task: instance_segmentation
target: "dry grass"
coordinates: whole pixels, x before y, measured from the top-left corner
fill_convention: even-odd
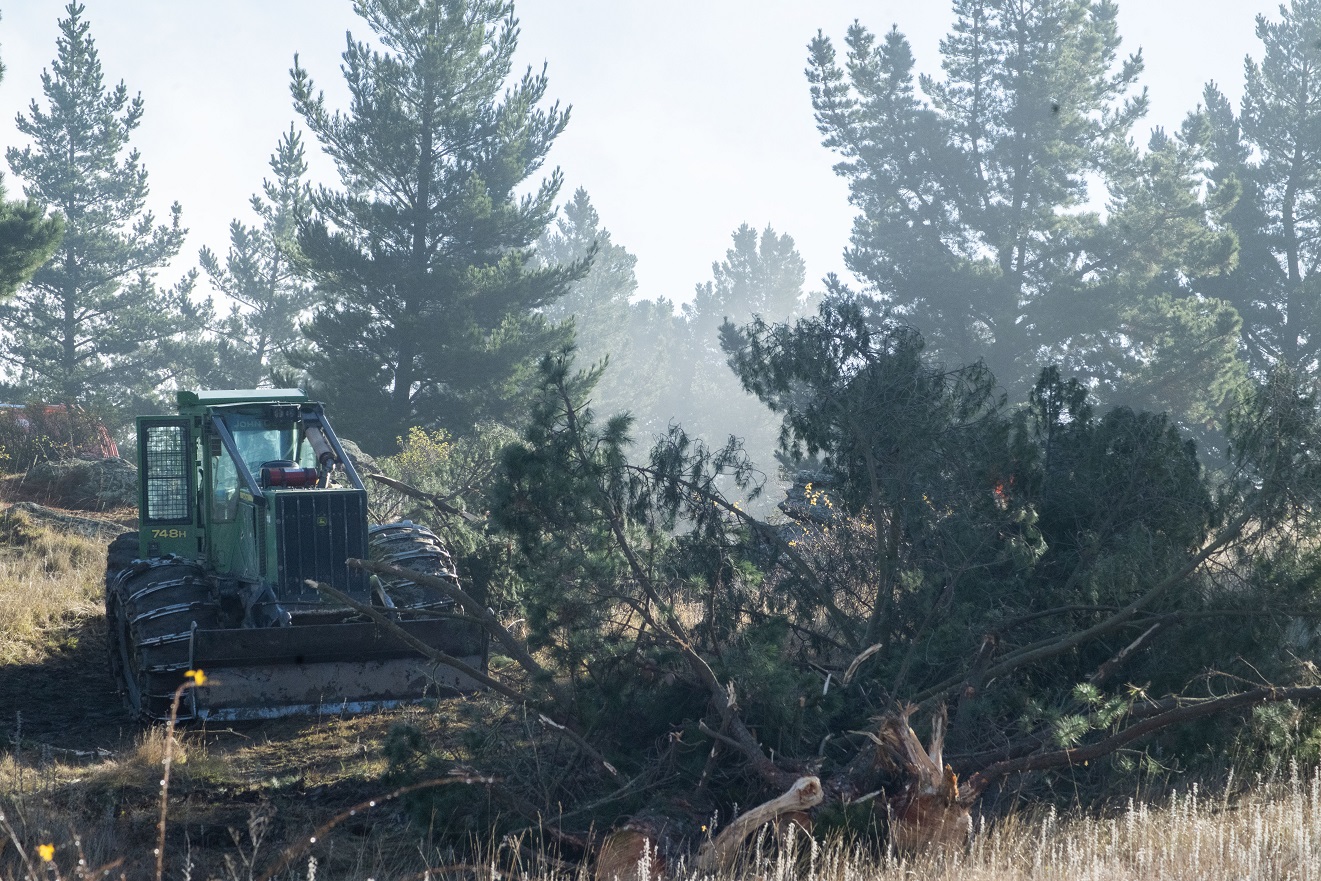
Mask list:
[[[1060,818],[1051,812],[1013,817],[980,827],[967,851],[908,857],[876,857],[848,844],[801,841],[771,856],[755,846],[728,879],[768,881],[986,881],[1199,879],[1203,881],[1268,881],[1321,879],[1321,776],[1313,775],[1276,783],[1262,783],[1233,798],[1203,799],[1194,789],[1158,806],[1137,803],[1111,817]],[[312,829],[335,814],[328,806],[317,814],[276,798],[239,798],[242,807],[225,815],[233,836],[200,833],[190,841],[174,834],[167,860],[167,877],[181,877],[190,862],[196,878],[260,878],[290,842],[301,849],[279,878],[388,879],[458,877],[475,880],[539,878],[587,881],[586,870],[547,870],[551,862],[518,850],[517,842],[493,843],[494,852],[455,876],[418,874],[449,861],[427,846],[424,833],[398,825],[398,818],[368,829],[341,827],[303,848],[288,828]],[[134,757],[82,770],[80,779],[59,781],[76,768],[43,771],[44,782],[28,780],[28,794],[18,800],[34,871],[30,875],[14,857],[0,828],[0,880],[15,881],[54,877],[79,878],[78,858],[100,867],[128,857],[109,877],[147,877],[131,869],[147,865],[138,858],[150,852],[150,788],[159,772],[151,763],[160,753],[159,737],[143,741]],[[85,781],[79,799],[85,808],[114,803],[114,811],[75,830],[52,811],[42,791],[66,795],[77,780]],[[171,824],[203,830],[194,792],[200,782],[179,768],[180,797]],[[95,789],[116,779],[138,792],[136,808],[123,795],[110,801]],[[37,844],[55,845],[54,865],[41,867]],[[189,763],[209,764],[205,748],[192,744]],[[13,759],[0,760],[0,778],[13,782]],[[636,881],[661,881],[644,867]],[[669,876],[676,880],[696,877],[681,870]]]
[[[800,841],[785,854],[762,858],[754,850],[737,876],[762,881],[996,881],[1040,881],[1044,879],[1110,881],[1182,881],[1313,881],[1321,878],[1321,772],[1276,783],[1261,782],[1238,797],[1202,798],[1195,788],[1158,806],[1134,802],[1116,816],[1060,818],[1053,812],[1012,817],[978,828],[967,851],[879,859],[843,844],[824,845]]]
[[[308,836],[350,806],[380,797],[391,788],[380,782],[384,766],[378,747],[390,725],[409,713],[420,723],[428,721],[421,710],[413,710],[346,719],[288,720],[238,731],[178,731],[170,778],[165,877],[259,879],[287,847],[308,843]],[[50,844],[63,878],[79,878],[79,866],[117,866],[108,877],[154,878],[154,852],[166,734],[163,725],[139,731],[127,744],[109,754],[78,757],[65,750],[47,750],[25,735],[25,747],[0,751],[0,812],[7,815],[13,835],[0,826],[0,881],[33,881],[51,877],[38,864],[32,874],[18,854],[19,848],[37,865],[40,845]],[[382,799],[379,807],[347,818],[319,845],[290,864],[299,867],[278,877],[305,877],[308,857],[316,858],[323,878],[405,878],[452,858],[426,845],[426,835],[409,824],[398,803]],[[431,727],[445,724],[432,713]]]
[[[74,535],[67,535],[37,526],[19,511],[0,513],[0,636],[0,665],[39,662],[55,650],[63,648],[70,632],[81,622],[103,615],[103,582],[106,550],[103,543]]]

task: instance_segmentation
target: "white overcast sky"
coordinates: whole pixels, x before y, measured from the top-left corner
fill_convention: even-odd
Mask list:
[[[939,74],[938,44],[953,18],[945,0],[519,0],[521,65],[548,66],[549,98],[572,106],[572,120],[549,158],[565,175],[564,197],[585,186],[614,240],[637,255],[641,296],[687,300],[728,246],[730,233],[742,222],[792,235],[807,262],[809,288],[841,265],[853,213],[844,183],[830,170],[835,158],[818,143],[804,74],[806,45],[819,29],[839,42],[854,18],[879,33],[897,24],[913,45],[920,70]],[[162,217],[177,199],[191,235],[175,270],[194,266],[202,244],[224,253],[230,219],[252,220],[247,198],[259,188],[269,154],[294,117],[288,93],[288,72],[295,52],[335,107],[345,107],[339,65],[347,30],[362,40],[371,34],[347,0],[83,0],[108,83],[123,82],[145,101],[145,117],[133,140],[150,175],[153,209]],[[1204,82],[1215,80],[1237,105],[1242,87],[1244,54],[1261,55],[1253,21],[1259,12],[1278,18],[1278,4],[1261,0],[1119,0],[1124,55],[1142,48],[1152,108],[1146,123],[1174,128],[1199,101]],[[0,0],[0,57],[8,70],[0,89],[0,147],[23,145],[13,118],[40,95],[40,71],[50,67],[65,0]],[[325,161],[313,165],[316,182],[336,183]],[[19,182],[2,162],[13,197]]]

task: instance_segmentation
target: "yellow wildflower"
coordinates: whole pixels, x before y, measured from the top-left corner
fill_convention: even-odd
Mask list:
[[[46,862],[52,862],[54,856],[55,848],[53,844],[40,844],[37,849],[39,855],[42,860]]]

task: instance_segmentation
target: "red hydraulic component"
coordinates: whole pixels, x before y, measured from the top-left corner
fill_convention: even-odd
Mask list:
[[[296,488],[317,486],[319,479],[319,472],[314,468],[305,468],[294,466],[263,466],[261,470],[261,482],[264,487]]]

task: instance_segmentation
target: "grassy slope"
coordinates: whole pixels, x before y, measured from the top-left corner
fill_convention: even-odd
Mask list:
[[[84,867],[112,867],[108,877],[152,878],[164,732],[129,722],[105,668],[102,601],[103,546],[99,543],[0,518],[0,814],[0,879],[103,876]],[[436,736],[455,720],[452,705],[349,719],[289,720],[231,729],[182,732],[172,773],[166,855],[166,877],[259,878],[286,846],[300,852],[283,877],[307,877],[309,855],[317,858],[316,878],[407,878],[454,859],[430,844],[426,832],[408,824],[397,805],[387,802],[348,818],[311,845],[318,827],[360,802],[386,793],[380,745],[389,727],[402,719]],[[796,861],[753,865],[741,875],[786,878],[793,874],[825,881],[849,877],[961,879],[1114,878],[1321,878],[1321,778],[1258,786],[1230,803],[1183,798],[1158,809],[1138,805],[1113,819],[1060,821],[1050,815],[1000,823],[962,855],[863,866],[847,848],[805,848]],[[54,844],[54,865],[43,865],[37,848]]]

